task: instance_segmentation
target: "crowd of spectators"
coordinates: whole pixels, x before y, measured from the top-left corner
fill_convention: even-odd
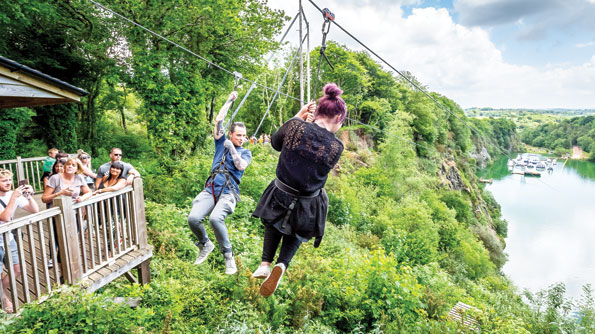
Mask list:
[[[122,149],[113,147],[110,152],[110,161],[100,166],[95,173],[92,167],[90,154],[79,150],[77,155],[71,155],[53,148],[48,151],[48,156],[43,162],[43,193],[40,200],[46,204],[47,208],[51,207],[53,199],[59,196],[69,196],[75,202],[85,201],[95,195],[107,192],[119,190],[132,183],[135,177],[140,177],[140,173],[130,164],[122,161]],[[12,221],[18,207],[30,213],[39,213],[39,207],[34,197],[34,190],[27,180],[19,180],[18,186],[12,191],[14,174],[9,170],[0,168],[0,224]],[[15,274],[20,273],[20,267],[17,244],[12,233],[8,233],[8,248],[4,244],[4,239],[0,234],[0,274],[2,272],[9,256],[11,257]],[[8,312],[13,312],[13,306],[7,295],[9,284],[9,275],[3,275],[1,279],[4,292],[4,309]],[[10,254],[6,254],[6,249],[10,250]]]
[[[270,143],[270,136],[266,134],[262,134],[257,138],[254,136],[250,137],[250,139],[249,140],[251,144],[259,144],[266,145]]]

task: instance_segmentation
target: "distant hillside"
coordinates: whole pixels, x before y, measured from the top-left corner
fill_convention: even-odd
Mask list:
[[[559,122],[546,124],[533,128],[526,129],[520,133],[522,141],[533,146],[544,147],[557,152],[568,152],[572,146],[577,146],[581,147],[583,151],[591,153],[591,159],[595,159],[595,140],[595,116],[591,115],[586,117],[576,117],[563,120]]]
[[[533,128],[550,123],[560,123],[561,121],[575,117],[581,117],[595,115],[595,109],[563,109],[559,108],[547,109],[524,109],[520,108],[516,109],[499,109],[489,108],[471,108],[463,110],[467,116],[473,118],[505,118],[514,122],[517,126],[518,130]]]
[[[561,108],[541,109],[508,108],[498,109],[487,107],[479,108],[476,107],[470,108],[464,110],[468,117],[501,117],[505,115],[514,115],[543,114],[574,117],[572,116],[585,116],[595,114],[595,109],[565,109]]]

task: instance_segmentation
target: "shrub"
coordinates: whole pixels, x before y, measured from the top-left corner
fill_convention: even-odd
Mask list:
[[[148,201],[146,203],[146,213],[149,243],[154,246],[155,252],[161,256],[168,257],[174,256],[181,259],[192,260],[197,256],[197,249],[194,245],[192,234],[187,222],[188,210],[181,209],[169,204],[166,205]]]
[[[411,264],[425,264],[437,260],[438,244],[439,240],[438,227],[431,218],[431,211],[427,204],[418,200],[407,197],[395,206],[389,206],[380,211],[380,217],[386,216],[385,221],[392,220],[388,229],[387,228],[386,236],[382,241],[384,248],[390,251],[395,251],[402,246],[402,251],[398,252],[404,257],[404,260]]]
[[[150,322],[153,314],[143,309],[132,309],[126,305],[116,304],[111,299],[101,295],[88,294],[76,288],[70,288],[40,304],[27,304],[24,308],[19,319],[7,327],[4,333],[120,333],[143,333],[146,323]]]

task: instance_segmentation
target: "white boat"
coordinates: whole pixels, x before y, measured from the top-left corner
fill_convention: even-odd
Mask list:
[[[541,161],[542,162],[538,162],[536,165],[536,169],[546,169],[546,167],[547,167],[545,163]]]

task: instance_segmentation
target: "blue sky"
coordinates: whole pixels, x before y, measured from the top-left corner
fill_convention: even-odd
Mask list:
[[[314,0],[321,7],[329,7],[336,15],[337,22],[398,68],[409,71],[432,90],[450,97],[463,107],[590,108],[595,108],[595,0],[359,0]],[[321,19],[308,0],[303,0],[304,9],[313,27],[312,38],[314,45],[319,42]],[[297,12],[298,0],[269,0],[269,7],[284,9],[290,16]],[[331,28],[329,39],[335,40],[355,50],[363,49],[335,28]]]

